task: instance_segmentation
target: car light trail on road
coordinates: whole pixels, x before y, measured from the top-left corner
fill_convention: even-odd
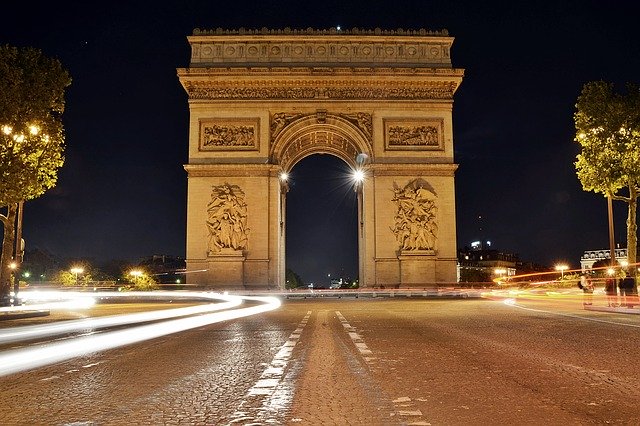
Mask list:
[[[597,318],[588,317],[552,310],[546,310],[537,308],[533,308],[519,305],[515,299],[506,299],[502,302],[506,305],[519,309],[528,311],[560,316],[582,320],[603,323],[613,325],[617,325],[627,327],[636,328],[640,328],[640,325],[599,319]]]
[[[0,329],[0,344],[11,343],[33,339],[116,326],[161,320],[211,312],[234,308],[242,304],[242,297],[203,292],[193,293],[157,292],[152,293],[144,292],[118,293],[92,293],[88,297],[86,293],[46,292],[45,294],[29,295],[26,300],[36,300],[41,301],[49,299],[59,300],[66,296],[68,300],[57,302],[29,305],[29,309],[80,309],[94,305],[96,297],[101,298],[124,298],[128,297],[156,299],[160,297],[191,299],[221,300],[221,302],[181,308],[166,309],[147,312],[81,319],[37,325]]]
[[[68,340],[42,344],[7,351],[0,354],[0,376],[3,376],[71,359],[76,357],[144,341],[220,322],[258,314],[277,309],[281,304],[279,299],[272,297],[260,297],[230,296],[228,297],[259,302],[257,306],[203,314],[193,317],[166,320],[158,323],[132,327],[124,330],[110,331],[98,334],[78,337]]]

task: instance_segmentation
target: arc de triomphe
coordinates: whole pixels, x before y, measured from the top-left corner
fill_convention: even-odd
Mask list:
[[[188,281],[219,288],[271,289],[285,286],[286,180],[281,177],[305,156],[322,153],[338,156],[356,170],[361,169],[366,177],[357,188],[359,208],[359,278],[361,287],[423,286],[456,280],[455,173],[452,124],[453,96],[463,77],[463,70],[452,68],[450,54],[453,38],[444,32],[396,30],[331,30],[196,30],[187,38],[191,46],[190,67],[178,69],[178,77],[188,95],[190,108],[187,216],[187,270]]]

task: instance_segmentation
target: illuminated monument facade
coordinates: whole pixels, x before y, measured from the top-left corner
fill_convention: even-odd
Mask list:
[[[455,174],[452,123],[453,96],[463,77],[463,70],[452,68],[450,53],[453,40],[446,32],[362,30],[196,30],[188,39],[191,46],[190,68],[177,69],[179,78],[188,95],[190,111],[188,177],[187,234],[187,269],[202,271],[188,275],[189,281],[217,288],[275,289],[284,285],[287,182],[280,177],[306,156],[319,153],[334,155],[365,174],[365,180],[357,186],[358,204],[359,277],[361,286],[409,287],[456,281]]]

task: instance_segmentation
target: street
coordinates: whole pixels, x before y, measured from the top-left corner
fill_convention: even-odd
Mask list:
[[[508,301],[501,299],[437,300],[416,297],[396,298],[344,298],[286,299],[278,310],[231,320],[81,357],[0,378],[0,424],[18,425],[231,424],[365,424],[369,425],[568,424],[639,424],[640,393],[637,355],[640,330],[640,316],[582,310],[581,301],[546,297]],[[4,322],[4,327],[50,321],[40,318]]]

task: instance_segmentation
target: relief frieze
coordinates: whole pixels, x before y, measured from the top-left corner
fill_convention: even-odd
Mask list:
[[[385,146],[385,150],[439,150],[443,149],[443,123],[441,119],[428,119],[424,120],[406,119],[394,119],[392,120],[384,120]]]
[[[186,88],[191,99],[204,99],[213,100],[217,99],[238,100],[283,99],[296,99],[300,100],[309,99],[382,100],[413,100],[452,99],[457,85],[453,82],[449,84],[437,85],[425,87],[347,87],[343,88],[333,87],[259,87],[200,87],[188,84]]]
[[[199,147],[200,151],[237,150],[258,150],[259,146],[259,123],[258,119],[208,119],[200,121],[200,136]]]

